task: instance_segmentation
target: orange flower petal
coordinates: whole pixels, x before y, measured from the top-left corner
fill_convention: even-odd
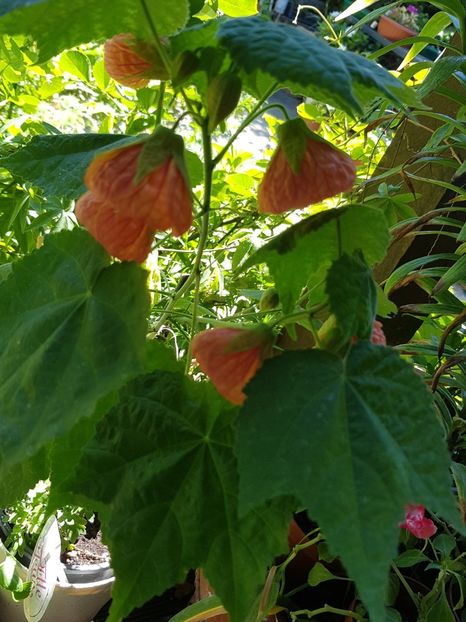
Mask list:
[[[137,54],[132,47],[135,42],[133,35],[129,34],[119,34],[106,41],[104,48],[104,63],[108,74],[114,79],[122,85],[137,88],[142,88],[148,85],[149,80],[144,76],[151,68],[151,62]]]
[[[76,205],[76,213],[78,220],[105,249],[110,254],[124,261],[134,261],[140,264],[146,259],[151,249],[152,233],[143,221],[125,216],[115,211],[111,205],[94,199],[92,193],[88,192],[80,198]]]
[[[345,191],[349,191],[353,186],[356,175],[356,165],[350,157],[327,143],[307,137],[307,146],[302,160],[299,174],[294,173],[281,146],[277,149],[271,161],[259,188],[258,195],[259,211],[263,213],[280,213],[293,209],[303,208]]]
[[[263,347],[259,345],[252,348],[234,352],[229,352],[232,342],[242,337],[248,331],[244,329],[224,328],[214,328],[200,333],[195,336],[192,343],[192,351],[201,369],[211,380],[220,394],[234,404],[240,405],[247,399],[243,391],[244,387],[255,374],[262,363],[263,353]]]

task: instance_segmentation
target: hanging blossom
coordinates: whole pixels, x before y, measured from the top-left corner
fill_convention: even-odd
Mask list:
[[[374,320],[372,329],[371,340],[371,344],[386,346],[387,344],[385,335],[383,331],[383,326],[380,321]]]
[[[291,209],[303,208],[343,192],[351,190],[356,179],[356,163],[346,154],[310,130],[302,119],[298,118],[284,123],[277,129],[279,145],[267,169],[258,191],[259,212],[280,214]]]
[[[192,222],[192,200],[184,164],[182,139],[170,130],[160,127],[149,140],[121,148],[108,151],[93,160],[87,170],[84,180],[89,191],[78,200],[76,210],[77,219],[110,254],[122,260],[141,262],[145,260],[150,251],[154,232],[171,229],[174,236],[180,236],[188,230]]]
[[[410,504],[406,506],[405,519],[399,526],[406,529],[411,533],[418,538],[425,539],[432,537],[437,532],[437,528],[431,519],[425,518],[425,508],[421,505]]]
[[[240,405],[247,399],[243,389],[259,369],[273,342],[273,333],[265,324],[251,329],[235,328],[215,328],[201,332],[194,337],[192,344],[192,352],[198,363],[200,368],[211,380],[220,394],[234,404]]]
[[[168,80],[169,75],[159,54],[155,47],[144,41],[136,39],[131,33],[121,33],[104,42],[104,63],[106,71],[111,77],[122,85],[136,88],[142,88],[148,85],[150,79]]]

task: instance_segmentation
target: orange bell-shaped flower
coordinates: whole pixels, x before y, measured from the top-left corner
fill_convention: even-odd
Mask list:
[[[177,237],[188,230],[192,222],[192,200],[184,164],[183,153],[184,146],[181,138],[166,128],[159,128],[149,140],[110,151],[96,157],[91,163],[85,175],[85,184],[90,191],[78,200],[76,207],[77,218],[104,247],[109,253],[122,260],[144,261],[149,252],[154,232],[170,229]]]
[[[347,155],[311,131],[302,119],[298,118],[282,124],[279,129],[279,145],[270,163],[259,187],[258,196],[259,211],[266,213],[280,213],[293,209],[302,208],[351,189],[356,177],[356,163]]]
[[[129,33],[121,33],[104,42],[104,64],[107,72],[111,77],[122,85],[137,88],[146,87],[150,79],[168,80],[169,75],[155,47],[144,41],[139,40]]]
[[[263,324],[256,328],[251,329],[235,328],[215,328],[201,332],[194,337],[192,344],[192,352],[198,363],[200,368],[211,380],[220,394],[234,404],[241,405],[246,399],[243,389],[255,374],[259,368],[273,341],[273,335],[270,329]]]

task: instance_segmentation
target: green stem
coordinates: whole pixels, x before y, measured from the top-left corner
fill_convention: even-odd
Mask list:
[[[246,118],[240,125],[236,131],[229,140],[213,161],[213,165],[216,166],[222,159],[228,150],[239,135],[258,115],[262,114],[262,107],[264,103],[267,99],[274,91],[277,85],[275,84],[271,87],[270,87],[252,110]],[[276,106],[274,103],[269,106]]]
[[[292,620],[298,620],[297,616],[304,615],[310,619],[318,615],[328,613],[332,613],[343,616],[347,617],[351,617],[360,622],[364,621],[363,617],[359,614],[355,612],[348,610],[340,609],[326,604],[322,607],[313,611],[305,610],[296,611],[292,612]]]
[[[323,540],[321,533],[314,538],[305,542],[302,544],[298,544],[294,546],[286,560],[280,565],[280,572],[283,573],[286,568],[295,558],[299,552],[308,548],[314,545]]]
[[[161,124],[163,113],[163,109],[164,99],[166,84],[165,82],[161,82],[159,88],[159,96],[157,105],[156,118],[156,126],[159,126]]]
[[[397,567],[393,562],[391,565],[393,570],[398,577],[417,609],[419,608],[419,600],[412,590],[404,577]]]
[[[162,315],[154,327],[154,332],[158,333],[163,326],[167,318],[179,299],[183,297],[192,287],[196,282],[200,281],[200,270],[203,254],[207,241],[209,226],[209,215],[211,202],[212,182],[212,177],[214,166],[212,160],[212,149],[210,136],[207,129],[207,124],[205,121],[202,127],[203,150],[204,160],[204,197],[202,209],[202,213],[201,228],[196,256],[192,270],[185,282],[174,294],[171,300],[167,305]],[[197,323],[197,318],[193,317],[193,330],[195,330]],[[190,362],[190,346],[187,356]],[[196,316],[196,308],[193,308],[193,315]]]
[[[314,305],[310,308],[306,310],[297,311],[287,315],[285,315],[273,321],[270,325],[271,329],[277,325],[285,325],[290,323],[294,323],[300,320],[309,320],[312,315],[318,312],[326,306],[326,303],[319,303]]]
[[[148,24],[153,36],[154,40],[154,45],[169,75],[171,75],[171,63],[166,51],[161,42],[154,23],[151,15],[146,3],[146,0],[140,0],[142,8]]]

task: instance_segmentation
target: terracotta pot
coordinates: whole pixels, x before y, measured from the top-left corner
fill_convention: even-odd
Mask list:
[[[416,32],[402,25],[397,22],[386,16],[381,16],[381,17],[378,23],[377,31],[380,35],[393,42],[417,35]]]

